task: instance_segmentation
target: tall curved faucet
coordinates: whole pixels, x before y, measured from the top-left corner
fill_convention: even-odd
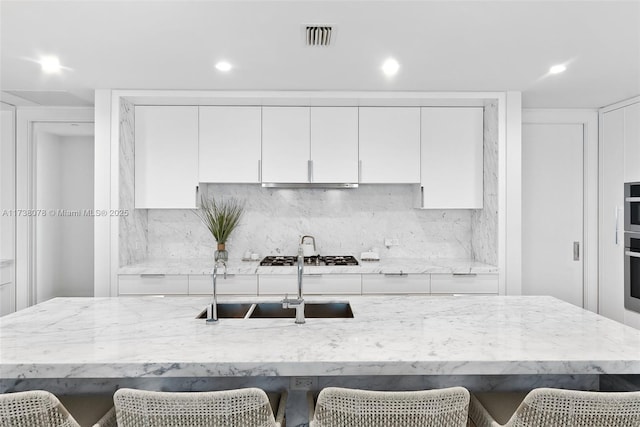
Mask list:
[[[315,239],[313,236],[309,235],[303,235],[300,242],[301,245],[305,243],[304,242],[306,238],[310,238],[312,240],[313,244],[314,254],[318,252],[317,251]]]
[[[295,324],[305,324],[305,318],[304,313],[305,303],[303,298],[302,281],[303,277],[304,261],[304,257],[302,247],[298,249],[297,263],[298,286],[296,299],[289,298],[287,294],[282,301],[282,308],[295,308],[296,312],[296,317]]]
[[[217,282],[218,270],[219,266],[223,266],[223,272],[225,280],[227,277],[227,268],[226,263],[222,260],[217,260],[212,270],[212,285],[213,299],[211,304],[207,308],[207,323],[213,323],[218,321],[217,302]]]

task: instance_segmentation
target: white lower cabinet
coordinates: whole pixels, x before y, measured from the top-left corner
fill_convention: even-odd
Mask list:
[[[305,295],[360,295],[362,291],[361,288],[361,274],[333,274],[329,275],[317,274],[304,275],[303,282],[303,290]]]
[[[423,295],[469,294],[498,295],[498,274],[422,274],[389,273],[381,274],[303,274],[303,295],[400,295],[404,294]],[[210,274],[188,275],[137,274],[120,274],[117,295],[212,295],[212,278]],[[297,295],[297,276],[293,274],[228,274],[226,280],[221,273],[217,283],[217,295],[273,296],[284,297],[287,293],[290,297]],[[0,295],[0,305],[5,301],[4,295]]]
[[[303,295],[361,295],[361,274],[304,274],[303,279]],[[287,294],[290,296],[297,295],[297,275],[259,275],[259,295],[274,295],[283,296]]]
[[[15,286],[13,282],[8,282],[0,285],[0,316],[2,316],[15,312]]]
[[[217,295],[248,295],[255,296],[259,293],[257,285],[258,281],[256,275],[245,275],[227,274],[226,280],[222,273],[217,279]],[[188,284],[188,291],[189,295],[212,295],[212,277],[209,273],[205,275],[189,275]]]
[[[119,275],[118,284],[118,295],[187,295],[189,290],[188,275],[143,274],[136,274],[134,275]]]
[[[387,273],[389,274],[362,274],[362,295],[383,294],[430,294],[430,274],[425,274]]]
[[[431,274],[431,294],[471,294],[496,295],[499,293],[498,274]]]
[[[297,275],[281,275],[278,274],[274,275],[258,275],[258,295],[262,296],[265,295],[274,295],[283,296],[288,293],[291,296],[297,295]],[[305,283],[303,278],[303,284]]]

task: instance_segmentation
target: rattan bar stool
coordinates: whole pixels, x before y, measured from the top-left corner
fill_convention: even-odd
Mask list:
[[[550,426],[577,427],[611,426],[622,427],[640,427],[640,392],[592,392],[545,388],[540,388],[530,391],[505,425],[499,424],[488,412],[475,396],[471,396],[469,411],[469,417],[477,427],[546,427]]]
[[[57,397],[48,391],[40,390],[0,394],[0,426],[5,427],[21,426],[38,427],[80,427],[80,425],[62,404]]]
[[[431,390],[399,392],[387,392],[329,387],[322,389],[313,408],[313,399],[310,399],[310,414],[313,409],[313,416],[309,427],[430,427],[466,427],[468,418],[469,393],[465,388],[459,387]]]
[[[147,391],[123,388],[114,393],[115,415],[118,427],[244,427],[284,427],[287,392],[280,394],[275,418],[268,396],[263,390],[256,388],[248,388],[233,390],[205,392],[163,392]],[[103,423],[112,422],[113,416],[109,419],[104,418]],[[100,427],[108,425],[99,423],[95,426]]]

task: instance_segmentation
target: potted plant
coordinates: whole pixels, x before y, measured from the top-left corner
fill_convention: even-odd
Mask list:
[[[230,198],[220,201],[216,201],[215,198],[208,199],[203,196],[201,199],[200,208],[194,212],[211,233],[217,243],[217,249],[214,255],[216,261],[220,260],[223,261],[228,261],[228,252],[226,251],[225,244],[233,230],[237,227],[244,212],[244,203],[234,198]]]

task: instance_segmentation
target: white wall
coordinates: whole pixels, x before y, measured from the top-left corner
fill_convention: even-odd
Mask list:
[[[0,280],[0,316],[14,312],[16,307],[14,270],[15,250],[15,216],[13,216],[15,205],[15,109],[8,104],[0,103],[0,132],[0,269],[2,280]]]
[[[93,256],[94,252],[93,241],[93,216],[63,216],[61,223],[64,248],[61,267],[62,271],[61,282],[64,295],[83,296],[93,296]],[[79,136],[73,137],[69,136],[61,139],[61,151],[63,168],[61,177],[62,195],[62,205],[65,209],[76,210],[91,209],[93,205],[93,169],[93,158],[94,152],[93,137]]]
[[[37,303],[57,296],[93,296],[93,217],[75,212],[93,208],[93,138],[84,136],[58,136],[39,131],[36,136],[36,209],[46,211],[47,215],[38,217],[36,221],[36,263]],[[59,210],[64,210],[66,214],[61,214]],[[52,209],[57,213],[52,215]]]
[[[6,108],[4,103],[1,111],[0,134],[0,211],[5,210],[11,211],[14,207],[14,190],[15,182],[14,178],[15,140],[15,112]],[[15,218],[9,215],[0,215],[0,259],[14,259],[14,240]]]
[[[38,216],[36,220],[36,234],[37,238],[36,247],[36,301],[41,302],[49,299],[59,294],[59,285],[61,281],[62,241],[62,231],[61,222],[63,218],[51,215]],[[62,207],[61,182],[62,170],[60,140],[58,136],[47,133],[39,133],[36,137],[36,207],[43,210],[58,209]]]

